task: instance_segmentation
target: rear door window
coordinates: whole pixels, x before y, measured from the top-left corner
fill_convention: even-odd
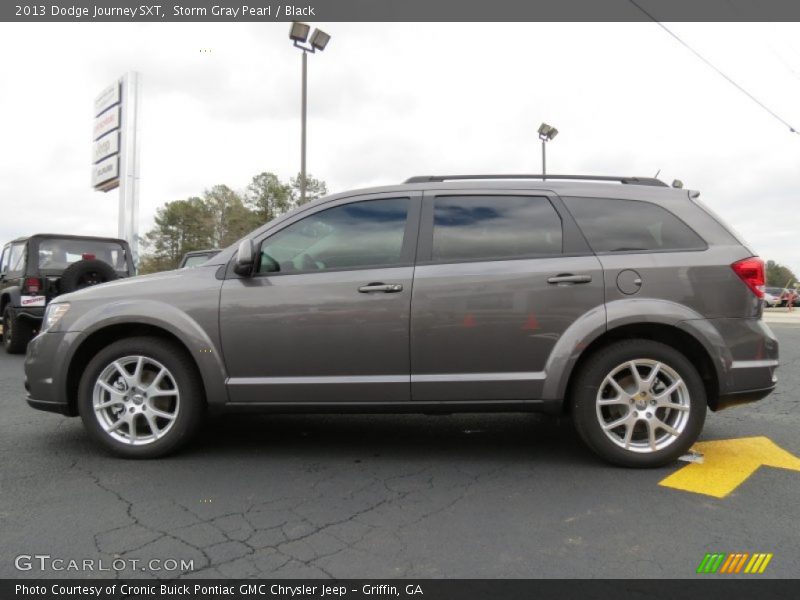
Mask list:
[[[625,252],[680,251],[702,250],[708,248],[704,240],[685,223],[669,211],[653,203],[638,200],[564,197],[564,201],[595,252]]]
[[[547,198],[534,196],[492,195],[468,195],[464,196],[439,196],[435,198],[432,250],[432,260],[438,262],[485,261],[558,255],[562,253],[563,239],[561,219]]]

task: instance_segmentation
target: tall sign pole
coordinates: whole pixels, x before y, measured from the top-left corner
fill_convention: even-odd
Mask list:
[[[118,205],[118,237],[126,240],[130,244],[134,264],[138,265],[139,236],[138,228],[139,166],[139,128],[138,123],[140,100],[138,72],[130,72],[101,92],[96,98],[94,108],[92,185],[95,190],[106,192],[119,188]]]
[[[123,76],[121,83],[122,89],[122,151],[120,159],[120,181],[119,196],[120,214],[124,213],[124,221],[120,218],[120,230],[125,233],[119,235],[130,244],[134,264],[138,266],[139,242],[138,222],[139,206],[139,145],[139,74],[135,72],[130,72]]]

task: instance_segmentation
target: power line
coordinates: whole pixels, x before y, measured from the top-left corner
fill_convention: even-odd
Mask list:
[[[760,101],[753,95],[712,63],[657,19],[634,0],[628,0],[637,8],[655,23],[663,29],[672,37],[725,79],[759,106],[777,120],[787,127],[793,133],[800,134],[793,126]]]

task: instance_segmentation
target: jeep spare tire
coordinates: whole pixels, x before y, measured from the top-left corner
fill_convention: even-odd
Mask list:
[[[93,259],[91,260],[82,260],[74,263],[65,269],[60,280],[60,293],[64,294],[98,284],[118,279],[118,275],[112,266],[101,260]]]

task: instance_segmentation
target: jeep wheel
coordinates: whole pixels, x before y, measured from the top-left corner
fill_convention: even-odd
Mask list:
[[[695,368],[685,356],[670,346],[649,340],[634,339],[614,343],[591,357],[577,375],[572,396],[572,414],[577,431],[586,444],[600,456],[615,464],[631,467],[656,467],[672,462],[685,453],[697,439],[704,423],[707,403],[704,385]]]
[[[205,411],[205,401],[196,368],[183,350],[174,344],[158,338],[140,337],[120,340],[101,351],[89,363],[79,385],[78,408],[84,424],[93,438],[115,454],[129,458],[154,458],[172,452],[188,440],[199,424]]]
[[[20,354],[25,353],[28,344],[33,336],[34,329],[31,322],[14,314],[10,306],[7,306],[3,313],[3,345],[7,353],[12,354]]]

